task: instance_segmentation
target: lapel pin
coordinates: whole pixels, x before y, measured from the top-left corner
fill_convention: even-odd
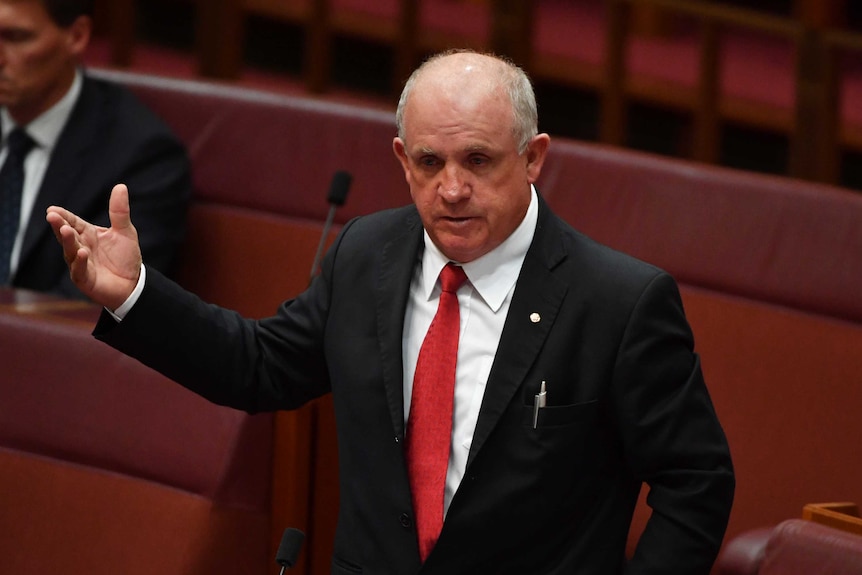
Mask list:
[[[541,317],[538,313],[534,312],[530,314],[530,321],[533,323],[538,323],[541,321]]]

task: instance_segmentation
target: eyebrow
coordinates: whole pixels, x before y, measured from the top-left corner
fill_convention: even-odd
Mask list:
[[[472,152],[485,152],[490,148],[486,145],[482,144],[473,144],[466,147],[462,150],[469,153]],[[437,155],[437,152],[433,149],[424,145],[423,147],[419,148],[418,153],[422,155]]]

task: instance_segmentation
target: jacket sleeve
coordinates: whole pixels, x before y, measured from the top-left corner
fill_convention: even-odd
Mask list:
[[[709,396],[676,284],[668,274],[660,273],[646,286],[632,312],[623,337],[615,364],[613,386],[625,456],[636,477],[649,485],[647,502],[653,511],[626,570],[627,575],[664,574],[708,574],[721,546],[729,516],[735,485],[729,447]]]

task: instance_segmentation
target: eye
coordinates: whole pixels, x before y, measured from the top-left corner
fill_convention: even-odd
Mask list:
[[[5,42],[10,43],[21,43],[31,39],[34,35],[31,31],[23,29],[12,28],[0,31],[0,39]]]
[[[487,165],[490,161],[488,157],[482,154],[471,154],[468,158],[468,164],[472,166],[483,166]]]
[[[420,166],[428,168],[435,167],[439,164],[439,160],[436,156],[426,155],[421,157],[420,157],[418,162]]]

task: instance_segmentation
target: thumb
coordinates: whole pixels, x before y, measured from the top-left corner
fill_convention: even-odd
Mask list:
[[[115,231],[122,232],[132,227],[130,212],[130,204],[129,200],[128,189],[125,184],[118,184],[113,187],[109,202],[109,217],[111,226]]]

